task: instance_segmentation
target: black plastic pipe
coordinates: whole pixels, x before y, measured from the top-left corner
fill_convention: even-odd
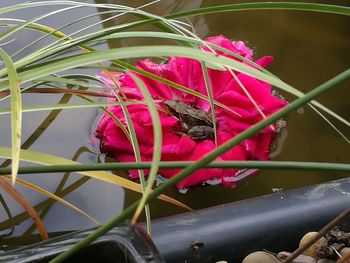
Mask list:
[[[66,262],[98,262],[105,263],[116,262],[117,257],[122,262],[144,263],[149,262],[161,263],[164,258],[167,263],[184,262],[215,262],[221,260],[229,262],[241,262],[246,255],[256,250],[266,250],[272,252],[291,251],[297,248],[300,238],[309,231],[317,231],[350,206],[350,179],[343,179],[318,185],[281,192],[224,205],[178,215],[152,221],[152,242],[146,234],[137,227],[116,227],[71,258]],[[65,235],[48,241],[35,244],[5,253],[0,254],[0,262],[13,263],[25,263],[29,262],[42,263],[46,262],[89,234],[93,230],[84,230]],[[345,230],[350,231],[350,217],[339,225]]]
[[[350,206],[350,179],[343,179],[318,185],[281,192],[224,205],[178,215],[152,221],[152,238],[160,253],[167,262],[215,262],[221,260],[225,260],[229,262],[241,262],[244,257],[251,252],[259,250],[267,250],[272,252],[291,251],[297,248],[300,239],[306,232],[317,231],[343,211]],[[343,223],[343,227],[350,229],[350,219]]]

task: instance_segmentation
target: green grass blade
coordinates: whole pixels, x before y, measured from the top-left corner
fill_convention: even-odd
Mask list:
[[[129,73],[129,74],[135,82],[139,88],[141,92],[148,107],[150,114],[152,122],[153,130],[153,137],[154,143],[153,150],[152,163],[148,177],[147,184],[139,205],[135,212],[134,216],[131,222],[133,224],[135,224],[142,210],[146,203],[148,197],[152,190],[156,177],[158,170],[161,156],[162,133],[160,120],[156,106],[151,95],[148,90],[145,86],[143,82],[139,79],[133,73]]]
[[[21,109],[23,113],[30,112],[45,111],[52,110],[56,110],[60,109],[69,110],[77,109],[90,108],[102,107],[113,106],[130,105],[139,104],[144,104],[144,102],[140,101],[118,102],[108,102],[100,103],[92,101],[91,103],[72,104],[72,103],[50,104],[45,105],[25,106]],[[9,114],[13,113],[12,112],[11,110],[7,109],[0,108],[0,115]]]
[[[350,8],[344,6],[323,4],[313,3],[299,2],[301,3],[293,2],[253,2],[249,3],[241,3],[204,7],[181,12],[174,13],[166,16],[165,17],[169,19],[178,18],[189,17],[208,14],[212,14],[225,12],[240,11],[257,10],[255,11],[264,10],[291,10],[304,11],[325,13],[343,15],[350,16]]]
[[[129,136],[129,140],[133,149],[133,151],[136,162],[140,162],[142,161],[141,156],[141,154],[136,133],[132,119],[126,106],[122,105],[122,109],[127,127],[127,131],[122,123],[119,127],[123,127],[126,131],[128,136]],[[151,213],[149,205],[148,204],[145,208],[146,221],[147,231],[149,234],[151,231]],[[144,173],[142,170],[138,170],[138,174],[142,191],[142,194],[145,194],[146,188],[146,182]],[[115,96],[118,101],[123,101],[123,97],[122,99],[117,92],[114,92]],[[116,81],[112,76],[110,77],[117,89],[120,89]],[[116,119],[119,123],[120,122],[118,118],[117,118],[112,114],[111,114],[114,118],[115,121]]]
[[[242,72],[253,77],[269,83],[300,97],[304,94],[275,77],[245,65],[239,62],[220,56],[218,57],[206,52],[201,51],[193,48],[173,46],[142,46],[140,47],[130,47],[94,52],[66,58],[55,61],[48,64],[40,65],[19,74],[23,82],[25,82],[61,71],[72,68],[87,65],[93,63],[111,59],[136,58],[147,54],[150,56],[171,56],[171,55],[188,57],[204,61],[208,63],[215,63],[237,71]],[[345,124],[350,127],[350,123],[348,121],[336,114],[317,102],[313,101],[311,103],[330,114]],[[0,89],[6,87],[7,81],[0,81]]]
[[[2,40],[18,31],[35,22],[42,19],[53,15],[56,14],[67,11],[78,7],[72,6],[74,7],[69,7],[56,10],[40,16],[34,18],[29,20],[22,24],[14,27],[7,31],[1,34],[0,35],[0,40]]]
[[[140,46],[136,47],[129,47],[112,49],[87,53],[51,61],[50,63],[45,63],[33,66],[30,68],[18,74],[23,83],[30,81],[66,70],[95,63],[112,59],[117,59],[136,58],[144,56],[146,54],[151,57],[174,56],[182,56],[220,65],[224,65],[229,68],[246,74],[263,81],[268,82],[278,87],[288,90],[291,87],[280,80],[234,60],[221,56],[217,56],[194,48],[174,46]],[[0,81],[0,88],[4,88],[9,83],[5,80]]]
[[[125,188],[133,191],[141,193],[142,191],[140,185],[115,174],[110,173],[103,171],[86,171],[84,172],[79,172],[79,174],[87,176],[93,178]],[[78,164],[80,163],[71,160],[56,156],[40,152],[25,150],[22,149],[20,155],[21,160],[32,163],[47,165],[72,164]],[[160,199],[169,203],[183,208],[187,210],[193,210],[181,202],[180,202],[168,196],[162,195]],[[11,158],[11,148],[5,147],[0,146],[0,157],[7,158]]]
[[[0,56],[2,57],[5,64],[7,68],[9,81],[8,82],[9,85],[11,98],[10,97],[11,107],[11,148],[12,164],[11,162],[12,169],[11,174],[12,180],[12,184],[14,184],[16,180],[20,157],[21,137],[22,115],[21,111],[22,109],[21,97],[20,88],[20,81],[18,77],[17,72],[12,60],[4,50],[0,48]]]
[[[210,80],[207,69],[205,63],[201,62],[201,69],[203,74],[204,82],[207,94],[208,94],[208,98],[210,106],[210,110],[211,118],[213,123],[214,135],[214,139],[215,149],[218,145],[217,138],[217,124],[216,120],[215,111],[214,99],[212,90],[213,90],[211,85]]]
[[[230,169],[234,168],[241,169],[251,168],[263,170],[316,170],[323,171],[346,172],[350,172],[350,164],[344,163],[307,162],[285,161],[214,161],[204,166],[203,168],[213,168]],[[152,162],[121,162],[123,163],[114,162],[112,163],[82,164],[62,165],[38,166],[27,166],[19,168],[18,174],[52,173],[61,172],[90,171],[113,170],[118,171],[118,170],[122,171],[132,169],[150,169]],[[161,161],[159,164],[159,169],[177,169],[184,168],[195,163],[195,161]],[[0,175],[7,175],[12,169],[5,167],[7,168],[0,168]]]

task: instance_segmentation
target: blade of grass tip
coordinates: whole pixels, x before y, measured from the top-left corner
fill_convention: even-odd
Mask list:
[[[214,133],[214,139],[215,147],[216,149],[218,145],[217,138],[217,125],[215,113],[214,99],[212,91],[212,87],[208,73],[207,68],[204,62],[201,62],[201,68],[203,75],[205,86],[208,96],[208,98],[210,106],[210,112],[213,125]]]
[[[7,183],[4,179],[0,178],[0,187],[6,192],[19,204],[24,208],[33,220],[34,221],[39,232],[43,240],[47,240],[48,239],[48,235],[43,223],[39,216],[35,210],[29,203],[14,187]],[[8,178],[11,179],[11,177]]]
[[[350,69],[348,69],[309,92],[304,96],[292,102],[285,107],[274,113],[267,118],[259,122],[228,141],[221,145],[213,151],[203,157],[194,164],[186,168],[163,184],[156,188],[149,196],[147,201],[150,200],[160,194],[167,189],[185,178],[193,172],[207,164],[233,147],[284,116],[306,104],[317,96],[329,90],[334,86],[347,79],[350,78]],[[107,232],[115,226],[127,218],[137,207],[140,201],[137,201],[128,207],[121,213],[117,215],[105,224],[96,229],[95,231],[79,241],[73,246],[50,261],[49,263],[60,263],[62,262]]]
[[[98,225],[102,224],[100,222],[85,212],[77,207],[61,198],[54,194],[38,186],[20,178],[18,178],[18,183],[25,187],[30,189],[36,191],[36,192],[51,198],[65,206],[75,211],[84,216],[94,223],[94,224]],[[12,179],[8,176],[4,176],[5,179]]]
[[[20,89],[20,81],[18,77],[17,72],[12,60],[4,50],[0,48],[0,55],[3,59],[6,65],[8,73],[10,91],[11,117],[11,132],[12,164],[11,162],[12,168],[12,173],[11,171],[12,179],[12,184],[14,185],[16,180],[19,163],[20,152],[21,142],[21,134],[22,116],[21,111],[22,107]]]
[[[158,170],[161,157],[162,132],[160,119],[159,117],[157,108],[153,99],[147,88],[145,86],[143,82],[133,73],[129,73],[129,74],[138,87],[141,92],[148,107],[149,112],[151,117],[153,129],[153,138],[154,142],[153,149],[152,163],[148,177],[147,185],[140,202],[131,221],[131,224],[135,224],[138,218],[139,217],[149,195],[152,190],[156,177]]]
[[[135,159],[136,162],[141,162],[142,160],[140,150],[136,133],[133,122],[129,113],[128,109],[125,105],[121,105],[122,109],[125,119],[126,124],[129,131],[127,134],[129,135],[131,146],[132,146]],[[113,88],[112,91],[114,94],[117,100],[121,102],[127,99],[123,91],[112,74],[107,71],[106,70],[107,75],[113,82],[117,90],[121,92],[124,97],[119,96],[118,92],[115,92]],[[147,231],[150,235],[151,231],[151,213],[149,205],[148,204],[145,208],[146,221]],[[146,184],[144,172],[143,170],[138,169],[137,171],[139,176],[142,193],[144,196],[146,189]],[[118,118],[114,117],[116,119],[120,122]],[[124,127],[123,123],[121,125]]]

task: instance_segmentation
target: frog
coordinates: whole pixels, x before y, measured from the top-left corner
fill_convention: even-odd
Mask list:
[[[179,119],[181,130],[178,134],[186,135],[192,139],[196,141],[201,141],[214,138],[214,128],[213,121],[210,114],[202,110],[183,103],[178,100],[165,100],[164,103],[165,108],[168,112],[174,116]]]

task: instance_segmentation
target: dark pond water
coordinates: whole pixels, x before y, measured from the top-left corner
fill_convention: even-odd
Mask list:
[[[343,16],[292,11],[274,11],[230,12],[191,18],[191,22],[199,36],[204,37],[221,34],[231,39],[243,40],[253,47],[257,56],[270,55],[274,56],[274,63],[268,69],[286,82],[304,92],[308,91],[332,77],[350,67],[350,17]],[[322,119],[309,108],[305,107],[287,117],[287,126],[277,139],[273,160],[310,161],[350,163],[349,145]],[[235,189],[217,186],[213,187],[195,187],[184,195],[179,193],[174,189],[169,190],[167,194],[185,203],[195,209],[216,205],[270,193],[275,189],[289,189],[318,183],[348,176],[344,173],[289,171],[261,171],[259,175],[242,180]],[[36,150],[58,155],[69,159],[82,147],[86,147],[98,153],[96,144],[91,143],[92,134],[98,113],[94,110],[63,111],[50,126],[29,149]],[[106,184],[91,181],[79,190],[69,195],[67,199],[103,221],[140,196]],[[60,205],[55,205],[45,220],[51,231],[91,226],[82,217]],[[350,80],[318,98],[319,101],[347,120],[350,119],[349,89]],[[163,14],[205,6],[213,5],[214,1],[193,1],[161,1],[145,10],[158,14]],[[24,139],[28,137],[45,117],[45,113],[24,115]],[[49,190],[53,191],[62,176],[61,174],[25,176],[42,184]],[[184,211],[155,200],[152,204],[152,217],[159,217]],[[9,146],[9,137],[8,118],[0,117],[0,146]],[[85,163],[96,163],[96,155],[84,151],[78,160]],[[110,43],[111,46],[128,46],[132,44],[144,44],[144,40],[127,40]],[[331,120],[345,135],[350,136],[350,129],[336,120]],[[114,1],[114,3],[138,6],[150,1]],[[348,1],[316,1],[324,3],[350,5]],[[13,210],[13,214],[18,213],[21,209],[5,197]],[[36,194],[22,189],[28,197],[43,199]],[[35,103],[35,98],[25,95],[25,103]],[[215,1],[216,4],[238,3],[244,1]],[[47,103],[54,102],[59,99],[46,95]],[[57,220],[57,216],[69,217],[69,221]],[[280,92],[289,100],[294,100],[293,96]],[[112,23],[124,22],[129,18],[125,17]],[[7,217],[0,212],[2,221]],[[113,2],[111,1],[95,1],[99,2]]]

